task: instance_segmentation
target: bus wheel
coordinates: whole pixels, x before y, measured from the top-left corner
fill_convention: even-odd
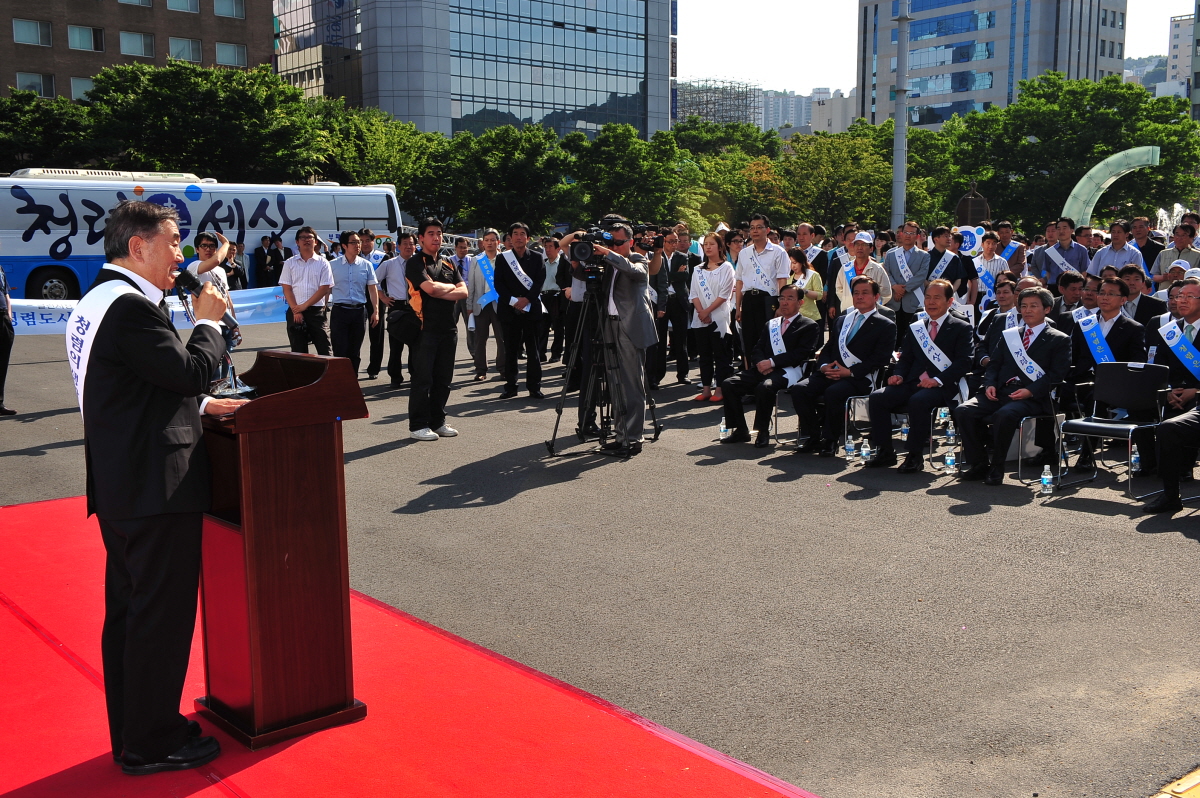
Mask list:
[[[74,275],[68,270],[58,267],[44,267],[35,270],[27,280],[25,296],[31,299],[59,300],[80,299],[78,283]]]

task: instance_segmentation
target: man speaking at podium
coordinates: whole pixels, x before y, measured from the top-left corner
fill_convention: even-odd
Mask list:
[[[182,256],[175,210],[149,203],[128,200],[111,211],[105,231],[106,265],[67,322],[67,352],[84,422],[88,514],[97,514],[107,554],[102,658],[112,751],[125,773],[136,775],[201,766],[219,755],[219,744],[179,713],[196,614],[202,515],[210,504],[209,466],[202,438],[201,413],[218,415],[232,411],[244,401],[202,397],[226,348],[217,322],[227,310],[223,299],[210,283],[192,302],[198,322],[185,347],[166,312],[164,293],[172,288]]]

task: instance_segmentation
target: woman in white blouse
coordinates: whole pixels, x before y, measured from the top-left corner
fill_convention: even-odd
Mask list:
[[[721,382],[733,374],[729,346],[732,302],[735,282],[733,265],[726,260],[725,240],[720,234],[711,233],[705,236],[702,243],[705,261],[693,274],[689,298],[695,309],[690,325],[696,332],[702,390],[695,401],[722,401]]]

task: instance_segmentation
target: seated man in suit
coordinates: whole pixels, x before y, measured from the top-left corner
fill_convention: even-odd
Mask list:
[[[1173,319],[1169,313],[1145,328],[1145,339],[1149,362],[1170,366],[1169,384],[1171,389],[1164,412],[1164,418],[1173,418],[1187,413],[1196,403],[1197,388],[1200,388],[1200,370],[1188,356],[1195,347],[1195,338],[1200,326],[1200,279],[1188,278],[1183,281],[1175,300],[1180,319]],[[1142,461],[1139,474],[1152,475],[1158,468],[1158,452],[1164,431],[1140,430],[1134,434],[1133,443],[1138,446]],[[1173,346],[1165,339],[1169,334],[1173,339]],[[1188,464],[1194,461],[1194,454]]]
[[[851,292],[852,309],[834,320],[829,337],[820,355],[816,372],[788,390],[800,419],[801,433],[808,436],[808,440],[797,452],[818,452],[824,457],[834,456],[842,430],[847,400],[851,397],[869,394],[872,388],[871,375],[890,364],[896,340],[896,327],[894,322],[879,312],[878,299],[881,286],[872,278],[861,274],[852,281]],[[817,404],[823,396],[825,406],[822,424]]]
[[[1070,365],[1070,338],[1046,322],[1054,297],[1047,289],[1029,287],[1019,294],[1018,307],[1024,323],[1006,331],[991,358],[984,376],[982,393],[957,407],[954,416],[962,436],[964,460],[969,468],[959,476],[964,480],[984,479],[986,485],[999,485],[1003,483],[1005,461],[1014,435],[1023,417],[1051,413],[1053,409],[1051,391],[1068,376]],[[991,461],[986,456],[985,445],[990,425]]]
[[[757,432],[754,445],[760,448],[768,446],[771,415],[775,406],[777,392],[796,382],[801,364],[813,357],[817,343],[818,329],[815,321],[800,314],[799,286],[792,284],[780,290],[778,315],[764,326],[750,355],[754,368],[728,378],[721,383],[726,424],[731,433],[721,443],[736,443],[750,440],[742,404],[742,397],[753,392],[756,398],[755,428]]]
[[[1059,278],[1058,283],[1061,294],[1056,299],[1050,314],[1050,318],[1056,328],[1068,335],[1072,334],[1076,323],[1071,313],[1082,305],[1082,295],[1085,284],[1085,276],[1075,272],[1064,272]]]
[[[1144,269],[1134,264],[1130,264],[1121,268],[1118,273],[1121,280],[1127,283],[1130,289],[1130,296],[1122,310],[1123,313],[1144,326],[1155,316],[1160,315],[1167,310],[1165,302],[1151,295],[1145,293],[1147,284]]]
[[[973,349],[973,330],[968,322],[948,312],[954,297],[954,287],[950,282],[939,279],[930,282],[924,293],[926,319],[918,318],[910,327],[911,333],[901,351],[900,359],[886,386],[871,393],[869,403],[872,442],[878,453],[864,465],[874,468],[894,465],[897,460],[892,441],[891,413],[907,407],[910,429],[905,460],[899,469],[900,473],[914,473],[923,469],[923,448],[930,435],[931,423],[930,415],[934,408],[948,406],[960,389],[959,383],[970,369]]]
[[[1016,309],[1016,283],[1002,279],[994,287],[996,305],[983,315],[978,326],[976,348],[973,361],[975,371],[980,374],[985,371],[994,350],[1004,331],[1019,324],[1019,315]]]
[[[1109,277],[1102,280],[1100,290],[1097,294],[1099,309],[1095,314],[1083,307],[1075,311],[1076,324],[1072,333],[1072,366],[1067,381],[1074,389],[1081,413],[1085,415],[1091,411],[1092,399],[1092,387],[1086,384],[1094,380],[1095,364],[1101,362],[1143,362],[1145,358],[1145,331],[1141,325],[1124,315],[1121,310],[1129,295],[1129,285],[1118,279]],[[1084,438],[1079,459],[1073,469],[1078,473],[1089,472],[1093,466],[1093,453],[1091,439]]]

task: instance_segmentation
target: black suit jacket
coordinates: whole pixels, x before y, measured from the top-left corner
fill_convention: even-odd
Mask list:
[[[83,407],[88,512],[113,521],[172,513],[203,512],[210,503],[209,466],[203,442],[198,397],[206,389],[226,346],[220,332],[208,325],[197,326],[185,347],[170,322],[169,316],[139,292],[120,296],[113,302],[96,331],[84,384]],[[114,279],[137,285],[115,271],[102,269],[93,288]]]
[[[891,361],[897,338],[897,330],[895,322],[876,311],[867,319],[846,346],[852,355],[860,359],[859,363],[849,369],[855,377],[864,377],[875,371],[886,368]],[[847,366],[841,357],[838,343],[842,325],[849,316],[841,315],[834,319],[829,338],[818,359],[818,367],[835,362]]]
[[[773,359],[775,368],[779,369],[797,366],[811,359],[815,353],[819,331],[816,322],[802,315],[797,315],[782,335],[785,352],[780,355],[775,355],[771,343],[769,330],[770,322],[763,326],[757,342],[751,352],[751,365],[765,360]]]
[[[1147,325],[1152,318],[1167,312],[1167,304],[1161,300],[1150,295],[1143,294],[1138,300],[1136,309],[1134,313],[1133,320],[1144,326]]]
[[[980,320],[978,327],[976,347],[973,359],[974,367],[981,374],[986,368],[982,361],[985,357],[989,358],[993,357],[993,351],[1006,326],[1002,323],[995,323],[998,318],[1007,314],[997,307]]]
[[[1012,353],[1004,341],[999,342],[985,373],[982,388],[995,387],[998,394],[1010,393],[1012,389],[1005,388],[1013,378],[1019,379],[1021,387],[1028,389],[1032,394],[1032,400],[1040,403],[1044,412],[1050,412],[1052,408],[1051,391],[1068,377],[1071,364],[1071,340],[1067,335],[1047,324],[1039,335],[1032,342],[1028,351],[1029,357],[1039,365],[1044,373],[1040,379],[1034,380],[1019,367]],[[1016,328],[1023,336],[1026,325],[1022,323]]]
[[[909,335],[893,374],[903,377],[905,382],[916,382],[922,373],[928,372],[929,376],[938,378],[946,388],[953,388],[971,368],[974,348],[974,335],[971,325],[966,321],[948,312],[943,318],[934,342],[952,362],[945,372],[939,372],[931,363],[913,336]]]
[[[1119,313],[1105,338],[1117,362],[1144,362],[1146,354],[1145,341],[1145,327]],[[1077,324],[1072,332],[1072,367],[1068,381],[1074,383],[1090,381],[1094,374],[1095,361],[1087,341]]]
[[[1145,345],[1147,352],[1152,348],[1156,349],[1152,362],[1170,367],[1170,385],[1174,388],[1200,388],[1200,381],[1184,366],[1182,361],[1168,348],[1159,331],[1163,323],[1161,319],[1154,319],[1152,324],[1145,326]]]
[[[514,312],[509,301],[514,297],[528,299],[530,303],[529,312],[519,314],[536,318],[542,314],[540,295],[546,276],[546,264],[542,255],[528,248],[524,256],[517,259],[522,269],[532,282],[531,287],[527,289],[513,272],[505,253],[499,253],[495,263],[494,276],[494,285],[499,297],[499,306],[502,316]]]

